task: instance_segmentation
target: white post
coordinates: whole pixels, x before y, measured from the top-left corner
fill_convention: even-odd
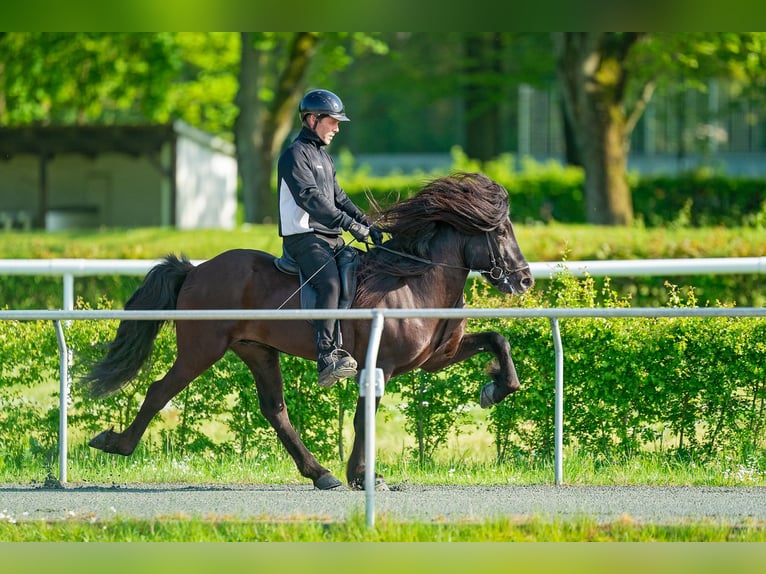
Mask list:
[[[369,528],[374,527],[375,519],[375,511],[374,506],[376,477],[375,468],[375,442],[376,386],[376,362],[385,319],[382,312],[376,311],[373,316],[366,360],[365,376],[362,382],[365,386],[365,476],[364,480],[366,500],[366,523]]]
[[[74,296],[74,277],[72,273],[67,272],[63,274],[62,278],[63,282],[63,310],[73,310]]]
[[[553,338],[555,354],[555,397],[554,420],[554,445],[555,467],[555,485],[561,485],[563,481],[563,398],[563,386],[564,360],[558,318],[552,317],[550,320]]]
[[[63,486],[67,481],[67,430],[69,386],[69,355],[64,335],[63,327],[61,321],[57,320],[54,323],[59,351],[60,381],[60,393],[59,408],[60,412],[59,433],[59,481]]]
[[[55,326],[60,357],[60,412],[59,435],[59,481],[62,485],[67,482],[68,444],[68,404],[70,388],[69,379],[69,367],[71,363],[71,351],[67,346],[64,331],[64,326],[68,326],[72,321],[64,321],[63,326],[61,321],[55,321]],[[63,309],[67,311],[73,310],[74,304],[74,276],[71,272],[67,272],[62,275],[63,285]]]

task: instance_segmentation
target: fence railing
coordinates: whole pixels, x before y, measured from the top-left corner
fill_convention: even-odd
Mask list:
[[[360,377],[360,390],[365,396],[365,420],[366,428],[365,445],[366,467],[365,478],[367,525],[374,526],[375,468],[375,405],[377,372],[376,365],[378,350],[386,319],[433,318],[451,319],[466,318],[546,318],[550,320],[555,356],[554,450],[555,462],[554,478],[557,486],[563,483],[564,356],[558,320],[568,318],[607,318],[628,317],[667,318],[690,317],[706,318],[717,317],[766,317],[766,307],[748,307],[744,308],[523,308],[501,309],[372,309],[326,310],[206,310],[184,311],[66,310],[0,310],[0,320],[38,320],[53,321],[59,348],[60,404],[59,471],[61,483],[66,483],[67,452],[67,405],[69,394],[69,354],[62,322],[78,320],[274,320],[309,320],[327,318],[371,320],[371,334],[365,362],[364,376]]]
[[[530,271],[535,279],[546,278],[557,272],[567,271],[578,277],[589,275],[594,277],[607,276],[613,277],[632,276],[661,276],[743,274],[766,274],[766,257],[725,258],[693,258],[626,260],[592,260],[557,262],[530,262]],[[137,276],[144,275],[161,260],[90,259],[0,259],[0,275],[38,275],[61,276],[63,284],[62,293],[63,309],[72,309],[74,300],[74,278],[79,276],[98,275],[122,275]],[[196,265],[203,260],[193,260]]]

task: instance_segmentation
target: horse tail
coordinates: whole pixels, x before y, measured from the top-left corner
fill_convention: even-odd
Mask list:
[[[115,338],[108,346],[106,356],[92,366],[88,373],[81,381],[89,387],[90,396],[97,398],[104,397],[114,393],[135,377],[151,356],[156,338],[165,320],[123,320],[119,324]],[[183,254],[180,259],[171,253],[149,271],[139,288],[134,292],[125,305],[125,310],[171,310],[175,309],[179,291],[193,265]]]

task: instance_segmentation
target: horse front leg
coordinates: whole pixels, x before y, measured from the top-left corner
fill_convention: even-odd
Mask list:
[[[452,364],[461,362],[481,352],[490,352],[496,357],[496,363],[490,368],[489,373],[492,381],[484,385],[480,394],[480,407],[487,408],[498,403],[521,387],[510,352],[510,344],[504,336],[496,332],[483,332],[464,335],[455,354],[450,357],[445,356],[433,357],[421,368],[430,372],[438,371]]]

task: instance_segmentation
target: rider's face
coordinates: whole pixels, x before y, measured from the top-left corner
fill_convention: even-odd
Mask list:
[[[319,138],[320,138],[326,146],[331,142],[335,134],[339,132],[339,120],[336,119],[329,116],[323,116],[316,124],[314,130]]]

